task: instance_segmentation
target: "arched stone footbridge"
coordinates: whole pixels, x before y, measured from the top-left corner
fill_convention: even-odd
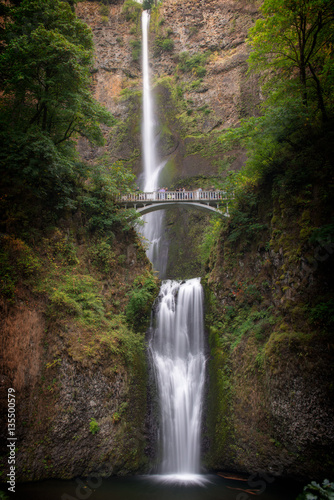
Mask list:
[[[223,216],[229,217],[228,208],[227,204],[228,200],[227,193],[222,191],[205,191],[197,190],[195,191],[169,191],[163,192],[159,191],[153,192],[140,192],[123,196],[117,203],[126,208],[134,208],[142,215],[158,210],[164,209],[168,207],[183,206],[190,206],[202,210],[214,212],[218,213]]]

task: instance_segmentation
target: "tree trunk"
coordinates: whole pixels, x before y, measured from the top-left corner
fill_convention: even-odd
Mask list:
[[[301,64],[300,67],[300,79],[302,87],[302,101],[305,107],[309,106],[308,105],[307,87],[306,84],[306,68],[304,64]]]
[[[328,121],[328,117],[326,109],[323,98],[323,93],[320,82],[311,64],[309,62],[309,68],[311,72],[314,82],[315,80],[319,108],[320,108],[322,115],[323,122],[327,122]]]

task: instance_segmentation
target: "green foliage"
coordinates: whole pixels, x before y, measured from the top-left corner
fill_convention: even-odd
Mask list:
[[[313,243],[317,243],[326,248],[328,247],[329,251],[332,250],[332,242],[334,242],[334,223],[329,223],[331,224],[326,224],[320,227],[313,230],[311,235],[310,238],[310,242]]]
[[[258,201],[256,196],[253,192],[249,191],[247,192],[243,192],[240,196],[239,202],[232,207],[230,212],[231,216],[227,240],[232,243],[237,241],[242,237],[243,241],[247,243],[253,239],[259,231],[263,231],[267,229],[267,225],[260,222],[256,214],[257,203]]]
[[[310,309],[309,314],[310,319],[313,324],[319,325],[323,327],[327,327],[329,331],[333,327],[334,323],[334,299],[328,299],[330,300],[320,302]]]
[[[67,273],[55,289],[49,291],[52,311],[57,314],[66,312],[75,316],[79,316],[84,323],[90,324],[94,323],[98,324],[102,321],[105,312],[105,308],[103,300],[99,293],[99,284],[97,280],[90,276],[86,275],[78,275]]]
[[[112,417],[113,419],[113,423],[115,424],[119,422],[121,418],[120,414],[116,411],[117,412],[114,412]]]
[[[209,259],[210,255],[213,250],[214,246],[218,239],[219,234],[221,233],[222,225],[222,221],[220,216],[212,217],[209,222],[209,225],[206,227],[202,243],[200,246],[201,257],[203,262],[206,263]]]
[[[321,485],[313,481],[311,483],[304,487],[303,493],[298,496],[297,500],[334,500],[334,483],[329,482],[326,478]]]
[[[102,17],[107,17],[108,19],[110,10],[108,6],[104,4],[100,5],[100,7],[99,12]]]
[[[333,77],[333,51],[328,49],[333,42],[334,4],[333,0],[292,0],[265,0],[261,8],[263,17],[257,21],[249,33],[249,42],[253,50],[250,57],[250,67],[270,72],[270,86],[274,85],[284,90],[288,82],[291,90],[293,85],[300,94],[304,105],[308,105],[314,100],[321,111],[323,120],[328,120],[326,105],[333,105],[331,97],[334,82]],[[297,78],[290,78],[294,73]],[[283,79],[283,87],[281,83]]]
[[[143,10],[150,10],[154,4],[154,0],[143,0],[142,6]]]
[[[12,22],[7,23],[5,33],[6,48],[1,55],[0,68],[5,77],[2,81],[2,88],[4,95],[9,97],[5,100],[4,117],[7,121],[10,117],[15,120],[12,125],[15,131],[27,133],[36,129],[47,134],[55,145],[60,144],[79,132],[93,140],[101,143],[102,138],[97,121],[106,120],[110,117],[92,97],[90,91],[90,75],[89,71],[92,61],[93,49],[92,34],[88,27],[74,15],[68,4],[59,0],[36,0],[32,2],[25,0],[19,6],[11,11]],[[13,103],[20,103],[19,107]]]
[[[277,323],[277,318],[273,313],[272,307],[263,308],[262,303],[261,286],[250,283],[247,280],[243,282],[235,282],[231,287],[229,301],[233,300],[232,304],[225,307],[222,319],[218,326],[222,333],[221,340],[224,347],[232,350],[237,347],[244,337],[254,337],[258,345],[258,359],[255,361],[260,368],[264,362],[265,354],[263,348],[264,342],[268,340],[273,329],[273,325]]]
[[[197,77],[201,78],[205,76],[206,70],[204,66],[209,56],[209,53],[198,53],[191,56],[188,52],[182,52],[179,57],[179,68],[184,72],[190,72],[194,73]]]
[[[132,48],[132,59],[137,62],[139,60],[141,52],[141,41],[139,40],[132,40],[131,39],[130,44]]]
[[[267,181],[272,184],[272,196],[276,199],[282,196],[297,196],[298,191],[316,181],[315,171],[322,172],[320,176],[324,178],[328,175],[333,153],[327,148],[318,149],[317,142],[328,133],[327,143],[331,135],[331,126],[322,127],[321,120],[325,121],[332,109],[332,102],[330,97],[331,79],[328,71],[329,67],[333,68],[332,52],[324,50],[324,44],[331,40],[333,30],[329,30],[333,23],[332,1],[327,2],[319,0],[305,2],[297,0],[290,2],[283,0],[265,0],[262,9],[264,18],[259,20],[250,31],[249,40],[253,50],[250,57],[250,71],[261,71],[265,81],[264,89],[267,96],[262,105],[262,116],[242,120],[240,127],[226,131],[220,139],[226,151],[241,147],[247,150],[248,159],[239,173],[228,175],[219,187],[234,192],[234,200],[229,204],[231,216],[229,227],[228,241],[236,243],[240,238],[248,242],[252,240],[252,233],[264,230],[266,225],[258,218],[257,209],[259,200],[255,195]],[[305,238],[310,234],[313,241],[320,235],[319,231],[310,227],[310,223],[305,220],[302,224],[301,234]],[[332,231],[327,227],[328,233],[324,239],[331,238]],[[330,191],[326,190],[325,196],[330,197]],[[301,39],[305,41],[299,46]]]
[[[51,303],[54,310],[61,312],[66,312],[67,314],[80,315],[82,312],[82,308],[78,302],[64,291],[60,290],[55,290],[51,297]]]
[[[169,38],[165,38],[162,42],[162,43],[161,47],[162,51],[167,52],[171,52],[174,48],[174,42],[173,40]]]
[[[107,241],[103,238],[102,238],[94,242],[93,246],[89,250],[89,252],[92,262],[96,267],[104,272],[104,273],[109,274],[114,267],[116,263],[115,254],[110,243],[111,237],[109,237]]]
[[[54,255],[61,258],[65,264],[73,265],[78,264],[79,261],[77,255],[76,248],[71,238],[62,236],[60,231],[56,231],[56,235],[57,240],[54,245]]]
[[[122,8],[123,15],[124,14],[127,21],[137,22],[139,21],[142,10],[142,5],[134,0],[125,0],[125,1]]]
[[[100,429],[98,422],[94,419],[96,418],[92,418],[90,419],[89,428],[90,431],[94,436]]]
[[[10,300],[14,300],[15,294],[15,285],[17,281],[17,278],[15,270],[12,264],[11,264],[8,252],[1,248],[0,251],[0,259],[1,263],[0,274],[0,294]]]
[[[202,78],[206,75],[206,68],[203,66],[198,66],[193,69],[197,77]]]
[[[90,181],[82,195],[79,198],[81,207],[87,219],[87,225],[90,230],[106,234],[111,232],[115,223],[122,223],[125,228],[129,229],[136,218],[138,218],[138,214],[128,210],[119,210],[116,205],[117,199],[128,193],[133,192],[135,176],[119,162],[113,164],[108,156],[102,156],[98,165],[93,166],[89,173]]]
[[[134,282],[134,286],[129,296],[129,301],[126,310],[126,320],[137,329],[145,327],[149,318],[153,301],[157,294],[157,280],[149,273],[147,273],[138,277]]]
[[[116,412],[114,412],[112,417],[113,419],[113,423],[118,423],[125,415],[129,405],[128,406],[128,402],[123,402],[121,404]]]
[[[164,52],[172,52],[174,48],[174,42],[172,39],[164,37],[165,36],[156,36],[154,42],[154,55],[157,56]]]
[[[1,263],[0,272],[0,294],[4,296],[9,300],[13,300],[15,296],[15,285],[21,280],[26,280],[35,275],[40,271],[41,265],[39,259],[28,245],[20,239],[18,239],[8,236],[1,236],[0,239],[1,244],[0,249],[0,259]]]
[[[0,173],[2,180],[0,199],[3,206],[1,221],[8,229],[8,224],[26,224],[29,228],[30,221],[37,217],[54,217],[61,211],[75,208],[78,182],[82,174],[83,166],[78,160],[74,138],[83,135],[93,143],[103,145],[103,138],[99,123],[111,125],[113,121],[111,116],[92,96],[90,86],[90,69],[93,59],[93,46],[91,30],[75,16],[68,3],[57,0],[23,0],[18,7],[13,6],[1,35],[3,48],[0,57],[0,69],[2,76],[0,87],[2,98],[0,108]]]
[[[222,349],[220,339],[215,327],[211,325],[209,339],[211,356],[209,361],[210,383],[208,398],[208,406],[207,417],[208,421],[209,437],[212,444],[206,458],[208,468],[217,465],[226,451],[230,439],[233,432],[232,423],[230,416],[230,405],[233,388],[231,382],[231,373],[228,361],[228,353]]]

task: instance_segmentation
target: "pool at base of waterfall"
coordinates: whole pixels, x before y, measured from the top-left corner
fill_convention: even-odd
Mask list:
[[[101,478],[97,477],[67,481],[57,480],[48,480],[40,482],[17,484],[15,496],[15,500],[66,500],[199,500],[249,500],[255,496],[262,500],[295,500],[297,496],[303,490],[303,485],[295,481],[261,474],[241,477],[238,473],[237,478],[228,479],[213,475],[193,475],[189,478],[176,475],[165,475],[141,476],[121,478]],[[5,491],[5,484],[1,489]]]

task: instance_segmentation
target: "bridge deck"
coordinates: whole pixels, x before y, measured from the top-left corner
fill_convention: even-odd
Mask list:
[[[151,192],[143,192],[135,193],[123,196],[117,203],[128,205],[126,206],[133,206],[138,204],[151,204],[156,202],[163,203],[173,202],[177,201],[182,202],[196,201],[208,204],[215,203],[215,204],[223,201],[227,201],[227,197],[226,192],[220,191],[203,191],[198,190],[194,191],[169,191],[163,192],[159,191]]]

